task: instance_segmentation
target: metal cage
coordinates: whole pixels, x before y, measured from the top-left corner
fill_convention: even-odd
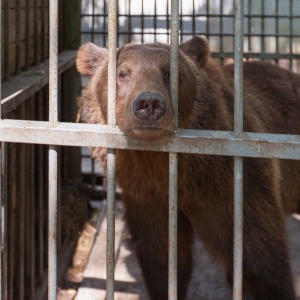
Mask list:
[[[177,207],[177,153],[193,153],[234,156],[234,172],[235,176],[234,195],[234,300],[242,298],[242,260],[243,218],[242,214],[243,200],[243,157],[279,158],[284,159],[300,159],[300,137],[296,135],[287,135],[243,132],[243,88],[242,65],[243,59],[265,59],[298,71],[300,58],[299,41],[300,1],[286,0],[284,6],[280,0],[269,1],[231,0],[190,0],[188,10],[185,1],[174,0],[170,1],[140,1],[141,6],[137,9],[134,0],[124,2],[113,0],[100,2],[93,0],[82,1],[82,41],[93,41],[98,44],[108,46],[110,58],[109,71],[109,92],[108,125],[81,124],[61,122],[58,115],[60,82],[59,77],[62,56],[58,60],[58,33],[59,29],[58,0],[49,0],[49,121],[32,121],[29,115],[25,119],[20,115],[0,119],[1,203],[1,293],[2,299],[7,299],[7,288],[4,280],[6,272],[7,245],[9,241],[7,217],[6,178],[7,166],[4,160],[11,143],[19,143],[22,148],[30,144],[41,145],[48,145],[48,218],[49,222],[48,241],[48,299],[56,299],[57,279],[57,227],[59,146],[88,147],[96,147],[100,146],[108,148],[107,181],[108,217],[107,246],[107,299],[114,299],[114,217],[115,195],[115,148],[169,152],[170,179],[169,194],[170,207]],[[140,141],[131,141],[116,127],[115,110],[115,101],[116,91],[115,78],[117,45],[130,41],[144,42],[155,40],[171,43],[171,82],[174,107],[177,107],[178,59],[178,42],[195,34],[204,35],[214,44],[212,55],[222,63],[226,60],[235,59],[235,124],[233,132],[192,130],[178,129],[169,144],[147,144]],[[177,210],[171,208],[169,222],[169,299],[176,299],[177,289],[176,264],[177,248]],[[27,97],[13,94],[7,101],[2,101],[0,115],[5,115],[6,106],[16,106]],[[4,79],[9,77],[6,64],[4,64]],[[19,160],[26,162],[22,149]],[[65,63],[74,64],[74,56]],[[4,14],[4,24],[8,24]],[[22,65],[17,63],[17,69]],[[68,99],[61,99],[62,103]],[[33,155],[30,151],[26,155]],[[9,1],[0,1],[5,4]],[[267,27],[273,30],[266,31]]]

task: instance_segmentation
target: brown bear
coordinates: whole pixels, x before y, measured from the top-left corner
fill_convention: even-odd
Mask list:
[[[300,210],[300,161],[254,158],[244,158],[244,243],[243,271],[244,285],[256,300],[295,300],[295,295],[285,240],[285,214]],[[199,237],[214,259],[225,266],[228,278],[232,281],[233,265],[233,157],[192,154],[179,154],[178,203],[178,299],[184,299],[192,270],[192,259],[191,252],[194,236]],[[116,174],[126,208],[125,219],[132,237],[134,248],[152,300],[167,299],[168,287],[168,153],[144,151],[117,150],[116,163]],[[155,143],[167,142],[174,131],[174,113],[170,93],[170,46],[158,43],[140,45],[128,44],[117,51],[117,79],[116,118],[118,127],[129,137]],[[220,68],[211,58],[209,47],[206,41],[198,36],[180,45],[179,58],[179,128],[233,131],[234,89],[233,64]],[[244,131],[290,134],[300,134],[300,77],[289,71],[264,62],[244,62]],[[81,46],[78,53],[77,66],[80,73],[90,76],[90,82],[79,99],[79,112],[84,123],[107,124],[107,81],[108,55],[107,50],[90,43]],[[94,156],[105,159],[105,150],[96,147],[92,151]]]

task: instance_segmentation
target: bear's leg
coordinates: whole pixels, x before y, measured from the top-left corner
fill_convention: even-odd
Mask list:
[[[136,253],[141,268],[151,300],[164,300],[168,299],[168,215],[168,209],[156,202],[150,203],[132,201],[125,197],[124,199],[126,210],[125,218],[130,232],[132,236],[133,247]],[[192,247],[193,235],[191,227],[185,216],[179,211],[178,216],[178,299],[185,299],[188,283],[190,279],[192,270]]]
[[[295,295],[285,240],[285,236],[284,221],[280,214],[271,209],[263,216],[252,216],[248,221],[245,215],[244,236],[244,273],[245,285],[253,295],[255,300],[295,300]],[[268,219],[270,215],[273,219]]]

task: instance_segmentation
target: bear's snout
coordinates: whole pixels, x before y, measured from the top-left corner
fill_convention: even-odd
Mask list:
[[[164,98],[160,93],[156,92],[142,92],[136,99],[133,103],[132,105],[132,109],[135,116],[140,119],[146,121],[156,121],[163,117],[165,115],[166,111],[166,102]]]

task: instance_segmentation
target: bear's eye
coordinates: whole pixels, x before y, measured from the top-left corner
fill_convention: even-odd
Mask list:
[[[163,74],[163,78],[167,81],[171,80],[170,79],[170,72],[169,71],[165,71]]]
[[[119,79],[124,81],[125,80],[129,80],[129,74],[123,71],[121,71],[118,73],[118,77]]]

